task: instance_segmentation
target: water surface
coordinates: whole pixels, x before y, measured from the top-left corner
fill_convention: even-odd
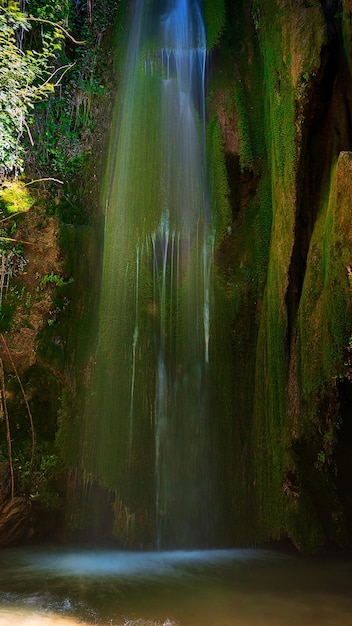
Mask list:
[[[1,553],[0,590],[0,626],[20,624],[37,626],[91,624],[121,626],[352,626],[352,560],[345,558],[313,559],[261,550],[248,550],[141,553],[110,551],[6,550]]]

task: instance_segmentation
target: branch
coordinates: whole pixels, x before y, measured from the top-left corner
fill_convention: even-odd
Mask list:
[[[34,146],[34,143],[30,130],[26,121],[25,118],[22,118],[22,122],[25,127],[26,128],[29,139],[32,146]]]
[[[14,213],[13,213],[4,218],[1,219],[0,222],[1,223],[16,216],[17,215],[24,213],[22,212],[24,211],[19,211]]]
[[[35,243],[16,239],[2,236],[0,236],[0,241],[9,241],[21,244],[30,245],[35,245]]]
[[[6,399],[6,394],[4,374],[3,365],[2,359],[0,359],[0,371],[1,387],[1,391],[2,407],[5,418],[6,428],[6,435],[8,451],[11,481],[11,494],[12,500],[14,497],[15,486],[14,477],[14,473],[12,451],[12,444],[10,428],[9,418]]]
[[[52,181],[56,182],[60,184],[64,184],[64,182],[58,179],[50,177],[46,177],[44,178],[36,179],[29,182],[24,185],[25,187],[38,182],[47,181]]]
[[[74,66],[75,66],[76,63],[72,63],[72,64],[65,65],[58,68],[51,74],[43,84],[41,84],[39,88],[41,88],[47,84],[53,77],[56,73],[63,69],[65,69],[65,72],[60,76],[59,81],[54,84],[54,86],[58,86],[60,83],[60,82],[67,71]]]
[[[54,87],[61,85],[61,82],[64,76],[69,70],[69,69],[75,65],[76,65],[76,62],[68,66],[67,67],[56,83],[54,83]],[[62,67],[58,69],[64,69],[65,66],[62,66]]]
[[[32,440],[31,463],[31,472],[33,466],[34,456],[35,452],[36,440],[34,425],[33,418],[28,401],[26,397],[25,391],[23,387],[22,382],[17,371],[17,369],[13,360],[9,349],[6,341],[2,332],[0,335],[5,348],[7,354],[20,387],[24,400],[29,418],[31,430]]]
[[[53,26],[53,27],[61,29],[68,38],[72,40],[74,44],[81,45],[86,45],[86,41],[78,41],[65,29],[60,25],[47,19],[37,18],[31,16],[26,18],[27,21],[33,21],[43,23],[47,23]]]

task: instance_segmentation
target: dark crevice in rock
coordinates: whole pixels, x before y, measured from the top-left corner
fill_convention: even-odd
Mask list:
[[[305,124],[303,130],[301,156],[297,176],[297,209],[295,227],[295,238],[289,271],[289,282],[286,294],[286,300],[288,324],[287,336],[289,351],[294,337],[296,320],[303,284],[309,247],[317,215],[322,199],[322,190],[325,178],[330,175],[330,165],[334,156],[333,152],[334,148],[332,136],[334,131],[331,107],[334,95],[334,87],[339,65],[339,59],[337,42],[335,38],[333,44],[323,49],[321,55],[321,66],[320,73],[312,85],[304,115]]]
[[[260,180],[260,176],[259,176],[252,170],[244,170],[241,174],[240,185],[241,210],[247,210],[254,198],[255,198]]]
[[[234,221],[240,210],[240,194],[239,190],[240,186],[240,177],[239,156],[229,152],[225,154],[225,161],[227,173],[227,177],[229,188],[229,200],[232,212],[232,218]]]
[[[338,8],[339,0],[319,0],[326,19],[328,30],[329,36],[334,36],[336,33],[336,25],[334,17]]]
[[[255,197],[260,180],[260,178],[253,170],[245,169],[241,172],[240,165],[240,160],[238,155],[231,152],[225,152],[225,161],[229,191],[229,202],[231,209],[233,222],[241,218],[248,208]]]

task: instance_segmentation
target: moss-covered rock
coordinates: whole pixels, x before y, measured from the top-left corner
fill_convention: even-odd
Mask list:
[[[232,195],[232,246],[224,237],[219,246],[218,264],[228,281],[227,291],[233,318],[232,323],[235,360],[233,386],[234,449],[236,458],[242,458],[241,472],[234,463],[234,480],[237,502],[236,537],[245,542],[278,539],[288,535],[300,550],[315,552],[330,541],[340,543],[344,534],[343,509],[336,489],[334,452],[341,420],[336,383],[337,377],[346,375],[343,362],[352,324],[350,297],[350,230],[346,221],[351,197],[349,139],[346,122],[350,113],[350,91],[346,82],[346,58],[339,43],[338,22],[331,28],[333,17],[324,15],[320,2],[257,1],[250,4],[240,2],[227,11],[227,27],[224,38],[228,47],[225,57],[217,59],[227,76],[226,86],[217,85],[225,94],[232,85],[235,111],[232,117],[239,141],[238,167],[227,167],[229,189],[236,189],[237,199]],[[223,150],[227,153],[228,119],[221,111],[222,99],[215,90],[214,100],[223,136]],[[347,21],[343,17],[344,45],[347,50]],[[234,61],[230,79],[226,55]],[[248,169],[256,183],[248,186]]]

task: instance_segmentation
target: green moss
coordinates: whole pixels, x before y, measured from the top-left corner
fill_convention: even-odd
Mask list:
[[[209,179],[209,191],[211,199],[212,208],[212,212],[215,216],[215,227],[218,240],[223,237],[227,227],[232,222],[231,209],[229,202],[229,186],[227,176],[221,131],[215,115],[207,126],[207,141],[208,159],[210,172]]]
[[[323,549],[325,538],[325,533],[317,512],[314,508],[310,497],[304,494],[297,497],[291,497],[287,505],[286,522],[288,535],[295,546],[299,551],[305,554],[316,554]]]
[[[18,180],[7,180],[2,182],[0,189],[0,210],[7,216],[13,213],[21,213],[29,210],[33,204],[34,201],[30,194],[28,189],[25,184]]]
[[[299,337],[300,377],[304,398],[314,396],[322,385],[343,373],[343,346],[348,345],[351,329],[351,294],[350,269],[350,253],[352,241],[349,225],[350,208],[352,159],[350,153],[341,153],[340,157],[331,178],[331,188],[328,199],[317,220],[313,234],[307,261],[307,269],[304,282],[299,313]]]
[[[216,47],[219,42],[225,27],[226,14],[225,13],[225,0],[202,0],[203,10],[205,23],[207,42],[207,49],[211,50]]]
[[[247,3],[239,3],[234,11],[236,17],[233,24],[232,44],[235,63],[233,73],[233,99],[238,117],[238,126],[240,149],[240,161],[242,169],[253,169],[258,172],[265,163],[266,157],[266,149],[264,115],[264,90],[263,58],[259,40],[257,36],[253,37],[252,22],[252,16]]]
[[[242,227],[248,231],[243,234],[247,239],[252,236],[253,254],[253,270],[258,290],[258,296],[263,293],[263,289],[267,279],[272,221],[272,193],[270,181],[267,176],[263,176],[259,182],[256,196],[250,206]]]
[[[235,50],[234,100],[238,116],[241,168],[253,170],[258,177],[257,192],[236,225],[234,263],[238,262],[241,270],[233,270],[235,344],[240,355],[244,354],[250,365],[235,372],[238,382],[245,390],[239,397],[239,415],[246,415],[247,424],[242,426],[242,434],[247,433],[249,448],[246,458],[248,475],[246,479],[247,511],[254,513],[253,535],[259,542],[291,533],[284,483],[285,472],[293,463],[288,444],[291,434],[287,381],[289,363],[288,328],[286,294],[295,235],[297,192],[297,169],[299,161],[301,132],[297,120],[296,89],[300,75],[306,75],[305,84],[320,62],[319,54],[323,38],[322,22],[318,6],[311,8],[317,14],[318,35],[307,35],[307,7],[263,0],[249,6],[244,2],[238,2],[233,23],[233,46]],[[321,535],[317,524],[308,531],[304,524],[298,532],[302,546],[319,546]],[[298,51],[297,41],[306,40],[308,44]]]
[[[238,77],[235,83],[234,96],[234,101],[238,115],[238,126],[240,150],[240,160],[242,169],[249,168],[247,169],[252,169],[254,164],[254,159],[251,135],[251,130],[248,107],[248,101],[241,78]]]
[[[285,525],[285,501],[282,487],[284,474],[288,461],[285,443],[286,437],[285,419],[286,415],[286,383],[287,357],[285,351],[285,331],[283,317],[278,315],[276,307],[277,293],[272,293],[268,286],[264,299],[261,315],[261,323],[257,342],[255,388],[254,397],[252,447],[256,505],[258,509],[258,529],[264,539],[266,532],[268,537],[278,538]]]

